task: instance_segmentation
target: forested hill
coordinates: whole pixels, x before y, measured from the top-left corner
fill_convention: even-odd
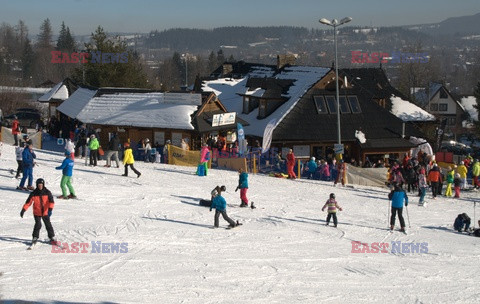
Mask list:
[[[275,27],[222,27],[209,30],[201,29],[186,29],[180,28],[161,31],[152,31],[145,40],[145,46],[148,48],[168,48],[178,50],[184,50],[195,51],[207,49],[216,49],[220,46],[242,46],[271,39],[278,39],[285,43],[295,43],[303,38],[307,38],[314,30],[310,30],[301,27],[279,26]]]

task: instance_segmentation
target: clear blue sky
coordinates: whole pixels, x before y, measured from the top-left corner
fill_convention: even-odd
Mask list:
[[[480,12],[480,0],[383,0],[270,0],[148,0],[115,0],[1,0],[0,5],[0,21],[15,25],[20,19],[26,22],[31,34],[37,34],[41,22],[49,17],[56,35],[63,20],[76,35],[89,34],[100,24],[107,32],[128,32],[135,33],[174,28],[197,28],[208,29],[224,26],[300,26],[310,28],[326,28],[317,22],[322,17],[340,19],[348,15],[354,19],[350,24],[356,26],[385,26],[440,22],[449,17],[472,15]]]

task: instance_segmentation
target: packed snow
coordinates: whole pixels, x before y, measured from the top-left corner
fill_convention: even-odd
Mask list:
[[[73,182],[78,200],[56,200],[51,220],[59,241],[70,248],[73,243],[88,243],[87,253],[52,253],[53,247],[40,242],[33,251],[27,251],[34,224],[31,207],[21,219],[19,213],[29,193],[14,189],[20,183],[9,170],[16,169],[14,147],[4,144],[0,160],[0,210],[2,217],[0,224],[0,302],[30,301],[47,303],[334,303],[480,303],[478,283],[480,239],[453,231],[452,225],[457,214],[465,212],[473,219],[477,192],[464,192],[461,199],[439,197],[434,201],[427,195],[428,207],[417,207],[418,196],[411,194],[408,209],[407,235],[387,229],[388,189],[356,186],[334,188],[331,182],[307,180],[292,180],[249,174],[248,198],[256,203],[257,209],[239,208],[238,176],[237,172],[211,169],[206,177],[195,176],[195,168],[136,161],[135,166],[142,174],[138,179],[131,171],[129,177],[122,177],[123,168],[105,168],[102,160],[97,167],[85,166],[85,159],[75,159]],[[54,170],[64,158],[62,153],[37,150],[37,165],[34,169],[34,178],[43,178],[55,197],[61,194],[60,184],[61,170]],[[199,199],[209,199],[211,190],[217,185],[226,185],[227,213],[244,225],[227,231],[227,223],[220,217],[220,229],[212,229],[214,213],[198,205]],[[422,244],[424,253],[393,252],[390,246],[387,253],[352,253],[353,241],[368,243]],[[332,191],[343,210],[338,213],[339,223],[338,228],[324,226],[327,213],[320,211]],[[95,253],[91,243],[108,245],[103,253]],[[125,252],[112,253],[109,243],[119,243]],[[47,240],[46,230],[42,228],[39,239]]]
[[[391,95],[393,96],[390,99],[392,103],[392,108],[391,113],[393,114],[405,122],[412,121],[433,121],[436,119],[435,116],[429,113],[421,108],[410,102],[406,101],[399,97]]]

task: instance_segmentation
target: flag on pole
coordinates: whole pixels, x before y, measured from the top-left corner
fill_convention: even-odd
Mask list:
[[[270,148],[270,146],[272,139],[273,132],[276,125],[276,119],[272,119],[267,125],[265,128],[263,137],[262,150],[262,154],[267,152]]]
[[[247,147],[246,147],[244,130],[242,124],[238,123],[237,124],[238,150],[239,155],[242,156],[245,154],[246,150]]]

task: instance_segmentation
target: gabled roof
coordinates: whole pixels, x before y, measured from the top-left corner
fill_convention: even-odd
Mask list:
[[[224,78],[213,80],[203,82],[202,88],[203,92],[212,91],[215,93],[230,112],[236,112],[239,117],[250,123],[250,125],[244,128],[245,134],[262,137],[266,126],[270,120],[275,119],[277,125],[281,122],[284,117],[292,110],[300,99],[312,86],[326,75],[330,70],[330,68],[303,66],[287,66],[278,71],[273,66],[257,65],[251,64],[249,74],[243,78],[238,79]],[[290,85],[286,94],[288,100],[280,106],[270,115],[263,119],[257,119],[258,111],[253,111],[248,114],[242,114],[243,108],[243,99],[241,95],[247,93],[247,81],[251,78],[270,78],[281,80],[288,80],[292,81],[292,85]]]
[[[431,83],[428,89],[426,88],[417,88],[413,94],[414,97],[417,102],[421,107],[425,108],[433,97],[440,91],[442,90],[448,95],[449,95],[452,100],[455,101],[458,106],[465,112],[466,110],[458,99],[452,94],[450,92],[443,84],[437,83]]]
[[[416,101],[421,107],[425,107],[428,103],[437,93],[443,86],[442,84],[438,83],[430,83],[429,87],[427,88],[416,88],[414,92],[413,91],[413,95]]]
[[[70,78],[66,78],[61,82],[57,84],[50,90],[38,99],[38,101],[42,102],[59,101],[63,101],[67,99],[77,90],[79,86],[72,80]]]
[[[56,109],[70,117],[75,118],[85,123],[93,124],[119,126],[129,126],[151,128],[163,128],[174,129],[193,130],[194,128],[191,122],[191,116],[198,108],[201,104],[201,95],[188,93],[167,93],[138,89],[105,88],[95,89],[80,88],[75,92]]]

